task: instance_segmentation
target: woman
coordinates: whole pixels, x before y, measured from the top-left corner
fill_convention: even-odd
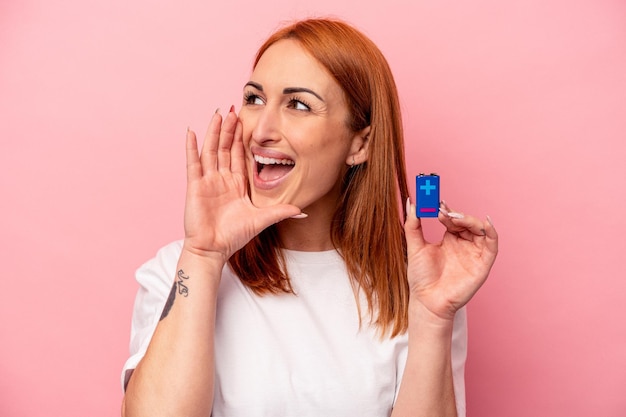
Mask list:
[[[273,34],[259,50],[238,117],[233,106],[225,117],[215,112],[199,155],[195,133],[187,132],[187,187],[184,241],[168,245],[138,271],[139,290],[133,320],[131,352],[124,374],[126,392],[122,413],[126,417],[168,415],[203,416],[443,416],[464,415],[465,305],[486,279],[497,252],[497,235],[490,221],[454,213],[443,203],[438,217],[447,229],[440,245],[426,243],[406,186],[402,129],[396,88],[385,58],[371,41],[344,22],[322,19],[300,21]]]

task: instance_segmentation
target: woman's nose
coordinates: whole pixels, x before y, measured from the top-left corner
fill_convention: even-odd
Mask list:
[[[262,143],[279,140],[280,134],[280,125],[281,117],[278,109],[272,106],[266,105],[253,112],[257,114],[253,121],[254,124],[251,136],[252,140],[258,143]]]

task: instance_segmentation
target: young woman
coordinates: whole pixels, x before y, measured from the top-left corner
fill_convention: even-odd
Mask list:
[[[491,221],[453,212],[442,202],[439,219],[447,229],[440,244],[426,243],[407,190],[402,128],[396,88],[385,58],[370,40],[349,25],[336,20],[310,19],[287,26],[270,37],[258,52],[239,115],[231,108],[224,118],[217,111],[211,120],[200,154],[194,132],[187,132],[187,189],[184,240],[166,246],[136,273],[140,286],[133,318],[131,353],[123,375],[126,392],[122,412],[126,417],[171,415],[182,416],[444,416],[465,415],[463,371],[466,349],[465,305],[486,279],[497,253],[497,235]]]

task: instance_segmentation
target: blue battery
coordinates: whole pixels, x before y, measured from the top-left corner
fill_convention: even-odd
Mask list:
[[[421,218],[424,217],[437,217],[439,212],[440,200],[440,177],[436,174],[424,175],[426,174],[420,174],[416,176],[416,216]]]

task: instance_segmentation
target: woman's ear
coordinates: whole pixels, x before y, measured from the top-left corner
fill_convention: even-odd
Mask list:
[[[355,133],[352,139],[352,142],[346,160],[346,165],[354,166],[362,163],[367,161],[369,156],[369,137],[371,126],[367,126],[367,127]]]

